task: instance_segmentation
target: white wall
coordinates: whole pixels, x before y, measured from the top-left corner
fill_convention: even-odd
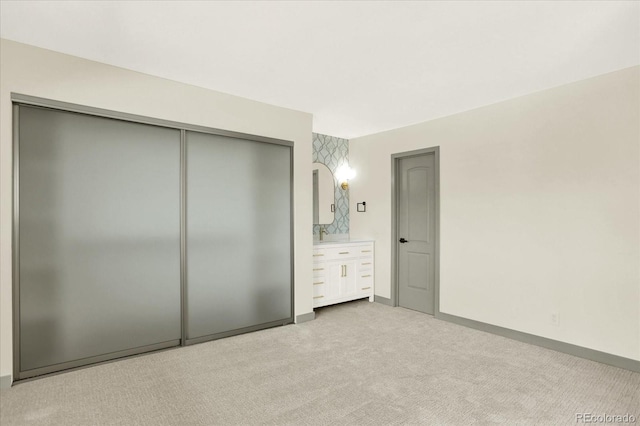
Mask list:
[[[440,145],[441,225],[441,311],[447,313],[639,360],[640,351],[640,67],[634,67],[429,122],[350,140],[350,164],[359,173],[351,183],[351,237],[376,239],[376,295],[390,298],[391,216],[391,154]],[[355,213],[356,202],[367,201],[367,213]],[[553,312],[559,313],[559,326],[550,324]]]
[[[295,290],[295,316],[312,312],[311,277],[312,241],[311,158],[312,118],[310,114],[282,108],[151,76],[1,39],[0,52],[0,279],[0,376],[12,374],[12,292],[11,288],[12,266],[12,232],[12,121],[10,94],[12,92],[174,121],[294,141],[294,152]]]

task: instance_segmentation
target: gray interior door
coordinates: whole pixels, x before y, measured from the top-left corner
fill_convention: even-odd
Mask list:
[[[18,379],[140,352],[178,344],[181,336],[180,294],[180,131],[171,129],[37,107],[19,106],[19,135],[19,176],[19,254],[17,295],[19,354],[16,364]]]
[[[435,171],[435,154],[426,154],[417,156],[399,159],[399,186],[398,229],[398,280],[399,306],[430,314],[434,314],[435,282]]]

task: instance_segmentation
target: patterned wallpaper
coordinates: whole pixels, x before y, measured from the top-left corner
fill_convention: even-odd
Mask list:
[[[349,190],[343,190],[337,183],[335,176],[336,171],[343,163],[348,162],[348,140],[331,136],[313,133],[313,143],[312,162],[324,163],[334,175],[336,209],[333,223],[327,226],[326,229],[329,234],[349,234]],[[313,231],[314,235],[319,233],[319,225],[313,225]]]

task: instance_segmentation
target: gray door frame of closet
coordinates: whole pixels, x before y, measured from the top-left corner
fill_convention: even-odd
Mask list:
[[[180,346],[184,346],[282,325],[294,323],[295,284],[294,279],[294,203],[293,186],[294,164],[293,160],[294,144],[290,141],[218,129],[137,115],[53,100],[15,93],[11,93],[13,120],[13,165],[12,256],[13,358],[13,381],[40,377],[112,361],[119,358]],[[181,317],[181,339],[92,357],[39,368],[26,372],[20,371],[20,264],[19,229],[20,221],[19,202],[20,198],[19,189],[19,121],[20,105],[81,114],[180,130],[180,295]],[[289,147],[290,159],[290,277],[291,286],[290,317],[194,339],[187,340],[187,302],[186,297],[187,275],[187,225],[186,221],[187,215],[187,162],[186,131],[191,131]]]

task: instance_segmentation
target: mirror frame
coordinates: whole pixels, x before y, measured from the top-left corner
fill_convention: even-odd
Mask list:
[[[335,207],[332,210],[332,206],[335,206],[335,192],[336,185],[334,175],[325,164],[317,162],[312,163],[313,207],[313,225],[329,225],[335,221]]]

